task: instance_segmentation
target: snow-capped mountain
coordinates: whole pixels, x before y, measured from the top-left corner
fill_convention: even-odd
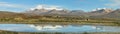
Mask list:
[[[68,10],[60,7],[54,6],[50,6],[42,5],[38,5],[37,7],[29,9],[30,10],[27,10],[25,14],[30,15],[52,15],[52,16],[56,15],[69,16],[85,16],[89,17],[87,16],[94,17],[100,16],[98,17],[103,16],[101,17],[106,16],[110,16],[114,15],[115,16],[117,12],[118,15],[120,10],[114,10],[110,8],[99,8],[95,9],[90,12],[85,12],[82,10]]]
[[[37,15],[47,15],[56,14],[63,15],[64,13],[64,15],[69,13],[69,10],[59,7],[55,6],[51,6],[41,5],[36,6],[38,7],[32,8],[26,11],[27,15],[28,14],[34,15],[32,14]]]
[[[94,13],[98,12],[99,13],[108,13],[114,11],[110,8],[98,8],[92,11]]]
[[[63,8],[56,6],[52,6],[42,5],[38,5],[38,6],[34,8],[30,8],[30,10],[37,10],[35,9],[42,10],[40,9],[49,10],[63,10]]]
[[[113,9],[109,8],[98,8],[96,9],[95,9],[88,13],[89,15],[94,16],[107,14],[113,12]]]
[[[109,17],[116,18],[120,18],[120,9],[112,10],[114,9],[105,8],[101,9],[97,9],[93,11],[89,12],[85,12],[81,10],[72,10],[62,9],[61,7],[61,10],[57,10],[60,8],[52,9],[47,10],[49,9],[45,9],[45,7],[41,7],[37,8],[35,6],[35,8],[27,10],[28,11],[23,12],[18,14],[19,13],[14,13],[6,12],[8,13],[4,12],[1,12],[1,18],[2,16],[7,15],[11,15],[12,14],[13,16],[13,14],[16,15],[27,16],[28,15],[32,16],[30,15],[35,16],[33,15],[37,16],[36,15],[38,16],[45,15],[58,16],[78,16],[89,17],[93,17],[95,18],[98,17],[96,18],[101,17],[99,18],[104,17]],[[38,6],[37,5],[37,7],[38,7]],[[50,7],[49,6],[49,8],[50,8]],[[43,10],[43,8],[44,8],[44,9]],[[3,14],[4,14],[5,15],[3,15]],[[10,14],[9,14],[9,13],[10,13]]]

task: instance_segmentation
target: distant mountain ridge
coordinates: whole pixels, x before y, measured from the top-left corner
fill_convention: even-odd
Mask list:
[[[82,10],[67,10],[68,9],[56,10],[57,8],[56,9],[52,9],[52,10],[46,10],[46,9],[34,9],[33,11],[31,11],[30,12],[29,11],[25,13],[30,13],[31,12],[31,15],[33,13],[38,15],[53,15],[54,16],[54,15],[58,15],[59,16],[60,15],[68,16],[69,15],[69,16],[83,16],[86,17],[87,16],[87,17],[111,17],[114,18],[114,17],[119,17],[119,14],[120,14],[120,9],[114,10],[110,8],[101,8],[101,9],[96,9],[97,10],[91,11],[91,12],[86,12]],[[53,15],[53,14],[55,14]],[[115,16],[113,17],[113,16]],[[36,12],[36,13],[35,13]]]
[[[50,16],[79,16],[88,17],[101,18],[107,17],[112,18],[120,18],[120,9],[118,9],[114,10],[110,8],[106,8],[98,9],[98,8],[90,12],[86,12],[82,10],[68,10],[63,8],[55,7],[49,7],[41,6],[41,5],[34,8],[30,8],[32,9],[27,10],[24,12],[18,13],[12,12],[0,11],[0,15],[1,17],[6,16],[13,16],[21,14],[22,15],[36,16],[46,15],[47,17],[47,15]]]

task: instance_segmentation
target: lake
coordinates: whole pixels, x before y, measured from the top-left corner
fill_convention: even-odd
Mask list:
[[[76,24],[72,25],[57,25],[43,24],[0,24],[0,30],[10,31],[21,32],[120,32],[120,27],[118,26],[107,26],[93,25],[74,25]]]

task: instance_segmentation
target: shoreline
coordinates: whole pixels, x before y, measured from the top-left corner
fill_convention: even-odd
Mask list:
[[[0,22],[0,24],[55,24],[68,25],[74,24],[81,25],[97,25],[110,26],[120,26],[119,24],[113,23],[90,23],[82,22],[84,23],[80,22],[82,23],[78,22]]]
[[[0,34],[120,34],[120,32],[77,32],[79,33],[73,32],[66,32],[68,33],[64,32],[19,32],[7,31],[0,30]]]

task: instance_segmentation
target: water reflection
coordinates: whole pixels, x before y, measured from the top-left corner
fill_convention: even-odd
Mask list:
[[[21,32],[120,32],[120,27],[118,26],[99,26],[95,25],[97,26],[91,25],[55,25],[41,24],[0,24],[0,30],[14,31]]]
[[[59,30],[59,29],[64,27],[65,26],[57,25],[29,25],[29,26],[37,29],[38,30]]]

